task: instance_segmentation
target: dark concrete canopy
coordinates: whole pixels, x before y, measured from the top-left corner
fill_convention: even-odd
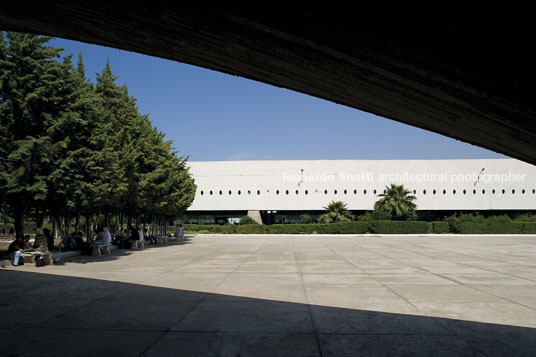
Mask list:
[[[0,29],[50,35],[128,50],[188,63],[290,89],[379,115],[493,150],[536,165],[536,97],[534,69],[536,57],[532,48],[534,30],[532,12],[520,9],[510,12],[503,8],[474,11],[454,7],[446,9],[436,5],[427,15],[420,15],[407,9],[393,9],[389,14],[387,4],[381,9],[367,9],[360,7],[360,11],[332,3],[317,5],[292,1],[287,3],[264,1],[210,3],[203,1],[167,4],[156,1],[40,1],[0,0]]]

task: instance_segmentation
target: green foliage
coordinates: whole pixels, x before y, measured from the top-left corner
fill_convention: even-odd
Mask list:
[[[47,46],[48,37],[10,32],[0,36],[0,193],[7,212],[15,218],[15,226],[22,225],[24,213],[35,212],[51,216],[69,218],[76,214],[90,215],[120,213],[125,217],[172,217],[181,214],[193,201],[196,187],[186,165],[186,158],[181,157],[164,138],[164,134],[153,127],[148,117],[139,113],[135,99],[129,95],[126,86],[117,86],[109,62],[98,76],[96,86],[86,79],[81,54],[76,67],[72,65],[70,56],[61,58],[60,49]]]
[[[240,217],[239,222],[240,225],[253,225],[258,224],[254,219],[246,215],[247,216],[244,216]]]
[[[439,234],[445,234],[450,232],[449,230],[449,226],[448,222],[442,221],[434,221],[436,222],[431,222],[432,228],[432,233]]]
[[[520,222],[507,222],[509,223],[488,221],[483,223],[467,222],[460,222],[458,229],[459,233],[464,234],[536,234],[536,222],[528,222],[524,223]]]
[[[379,194],[378,197],[382,197],[374,204],[374,213],[375,219],[412,220],[416,220],[416,205],[413,201],[417,198],[411,194],[411,191],[405,189],[403,185],[390,184],[392,185],[386,187],[385,193]]]
[[[381,234],[425,234],[430,232],[430,225],[428,222],[416,221],[375,221],[371,222],[370,233]]]
[[[354,217],[347,209],[347,205],[341,201],[332,201],[325,207],[323,207],[327,212],[319,217],[319,221],[322,223],[328,223],[345,222],[352,221]]]
[[[311,215],[307,214],[302,214],[301,216],[300,214],[300,219],[301,223],[307,224],[308,223],[312,223],[313,221],[313,217]]]
[[[530,214],[522,214],[517,216],[512,220],[515,222],[536,222],[536,215]]]
[[[253,225],[184,225],[186,232],[198,232],[205,231],[209,233],[238,234],[261,234],[265,233],[276,234],[364,234],[368,233],[375,234],[425,234],[430,233],[441,234],[452,233],[448,222],[444,221],[429,222],[419,221],[363,221],[344,222],[325,224],[278,224],[267,226],[257,224]],[[536,222],[511,222],[507,223],[497,222],[491,220],[485,223],[463,222],[459,223],[458,233],[467,234],[536,234]]]

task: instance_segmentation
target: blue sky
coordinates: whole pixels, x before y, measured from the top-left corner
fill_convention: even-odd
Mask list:
[[[309,96],[246,79],[167,60],[115,49],[60,39],[55,39],[49,44],[65,49],[64,54],[83,54],[87,76],[94,82],[96,73],[102,71],[108,58],[119,85],[127,83],[130,95],[136,97],[140,113],[148,114],[153,124],[165,134],[182,156],[189,155],[191,161],[232,160],[357,159],[434,159],[457,158],[497,158],[505,156],[481,148],[380,117]]]

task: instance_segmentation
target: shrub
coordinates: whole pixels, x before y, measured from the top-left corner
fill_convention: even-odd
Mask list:
[[[536,234],[536,222],[507,222],[509,223],[493,222],[478,223],[468,222],[461,222],[459,225],[459,233],[466,234]]]
[[[267,227],[266,226],[255,223],[256,224],[252,224],[242,225],[238,227],[238,232],[236,233],[245,234],[265,234],[266,232]]]
[[[239,224],[241,225],[245,225],[258,224],[254,219],[246,215],[247,216],[244,216],[240,217]]]
[[[512,220],[515,222],[536,222],[536,215],[528,214],[522,214],[517,216]]]
[[[432,233],[439,234],[445,234],[450,232],[449,230],[449,226],[448,222],[444,221],[434,221],[436,222],[431,222],[432,227],[431,229]]]
[[[301,216],[300,214],[300,219],[301,223],[307,224],[308,223],[312,223],[313,219],[311,215],[307,214],[302,214]]]
[[[444,221],[447,223],[449,232],[454,233],[459,233],[459,228],[458,226],[459,222],[457,217],[455,213],[454,215],[447,217],[445,217]]]
[[[371,233],[380,234],[416,234],[429,233],[429,226],[428,222],[418,221],[376,221],[371,223]]]

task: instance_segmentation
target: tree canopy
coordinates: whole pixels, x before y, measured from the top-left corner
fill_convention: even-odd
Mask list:
[[[97,84],[92,83],[86,78],[82,55],[78,57],[77,65],[73,65],[71,55],[61,57],[62,49],[48,46],[49,37],[11,32],[1,33],[0,44],[0,193],[3,199],[2,206],[14,218],[17,235],[23,234],[24,215],[33,215],[39,227],[44,217],[62,218],[64,222],[70,222],[72,217],[83,215],[89,219],[101,215],[106,221],[111,214],[139,221],[140,217],[169,219],[185,211],[193,201],[196,186],[186,164],[187,158],[181,157],[164,135],[153,126],[147,115],[140,114],[134,97],[130,96],[126,85],[118,86],[109,62],[97,77]]]

